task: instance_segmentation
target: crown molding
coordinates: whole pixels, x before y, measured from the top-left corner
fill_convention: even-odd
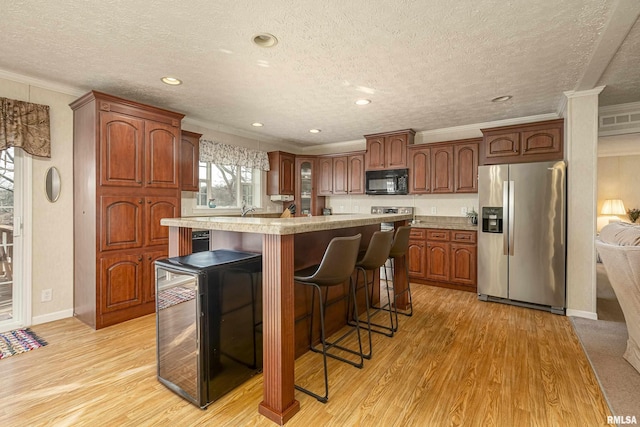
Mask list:
[[[599,115],[613,115],[617,114],[635,112],[640,111],[640,102],[631,102],[633,103],[620,104],[600,107],[598,111],[599,111]]]
[[[83,95],[89,91],[76,87],[60,84],[45,80],[19,74],[0,69],[0,78],[41,88],[61,93],[78,97]]]
[[[603,86],[599,86],[592,89],[586,90],[581,90],[577,91],[575,90],[567,91],[563,92],[567,99],[568,98],[576,98],[595,95],[599,95],[605,87],[604,84]]]

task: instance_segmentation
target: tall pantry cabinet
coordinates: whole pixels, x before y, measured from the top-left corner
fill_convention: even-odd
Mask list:
[[[160,225],[160,218],[180,216],[180,143],[181,121],[184,115],[137,103],[98,92],[92,91],[70,104],[74,112],[74,316],[96,329],[155,312],[154,260],[168,256],[168,228]]]

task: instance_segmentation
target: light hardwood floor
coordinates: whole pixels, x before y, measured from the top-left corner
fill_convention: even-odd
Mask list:
[[[475,294],[414,284],[414,317],[401,317],[400,332],[393,338],[374,335],[374,357],[360,370],[334,360],[329,361],[330,401],[325,405],[302,393],[295,393],[302,407],[287,426],[450,426],[590,426],[605,425],[609,411],[595,377],[567,318],[539,311],[478,301]],[[200,410],[171,392],[156,380],[155,340],[155,319],[153,315],[95,331],[75,319],[67,319],[31,328],[48,341],[49,346],[0,361],[0,426],[54,425],[59,426],[183,426],[202,425],[227,426],[268,426],[275,425],[258,414],[257,407],[262,395],[262,377],[258,375],[205,410]],[[322,388],[321,355],[307,353],[297,361],[296,374],[300,385]]]

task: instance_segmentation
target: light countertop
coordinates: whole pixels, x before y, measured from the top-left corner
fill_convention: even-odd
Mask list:
[[[414,216],[405,214],[341,214],[338,215],[285,218],[235,217],[197,217],[167,218],[161,219],[161,225],[166,226],[203,229],[265,234],[285,235],[352,227],[379,224],[385,222],[410,221]]]

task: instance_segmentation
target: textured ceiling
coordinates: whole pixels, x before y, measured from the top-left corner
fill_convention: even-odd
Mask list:
[[[610,18],[618,0],[460,0],[456,1],[426,0],[369,1],[365,0],[225,1],[62,1],[55,2],[0,0],[2,19],[0,51],[0,69],[88,91],[94,89],[185,113],[190,119],[297,143],[301,146],[361,139],[364,134],[410,128],[419,131],[557,112],[566,91],[575,89],[589,64],[601,33],[612,25]],[[639,74],[639,29],[637,23],[628,41],[624,43],[602,77],[607,104],[640,100]],[[263,32],[275,34],[281,43],[270,49],[260,48],[250,42],[255,34]],[[185,81],[180,87],[165,86],[159,78],[169,74]],[[494,97],[508,94],[514,99],[502,104],[488,102]],[[361,108],[353,104],[357,98],[370,98],[372,103]],[[266,124],[262,129],[250,127],[256,121]],[[321,134],[309,134],[311,128],[322,128]]]

